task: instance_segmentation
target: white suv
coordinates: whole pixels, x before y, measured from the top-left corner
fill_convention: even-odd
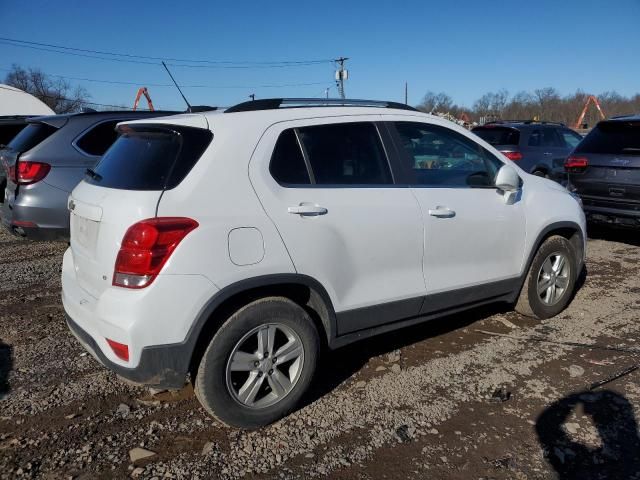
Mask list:
[[[391,102],[275,99],[247,102],[222,111],[131,121],[117,126],[122,135],[70,195],[71,245],[63,258],[62,297],[70,329],[100,362],[132,381],[167,388],[181,388],[190,374],[199,401],[222,422],[247,429],[269,424],[292,410],[310,384],[323,344],[333,349],[354,341],[489,302],[511,302],[520,313],[543,319],[558,314],[570,301],[585,255],[585,219],[578,201],[558,184],[525,173],[480,138],[447,121]]]

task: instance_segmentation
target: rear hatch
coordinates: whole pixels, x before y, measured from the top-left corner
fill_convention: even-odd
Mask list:
[[[205,129],[159,124],[134,124],[119,125],[121,136],[104,155],[95,168],[87,171],[87,176],[73,191],[69,199],[70,219],[70,242],[78,285],[96,299],[104,290],[112,285],[115,261],[123,238],[129,227],[142,220],[155,217],[162,192],[175,187],[182,181],[195,164],[212,139],[211,131]]]
[[[518,160],[522,158],[519,149],[520,135],[520,131],[515,128],[506,126],[486,125],[473,128],[472,132],[503,153],[511,160]]]
[[[583,198],[586,206],[591,205],[619,208],[634,208],[640,211],[640,121],[607,120],[599,123],[576,148],[567,161],[567,166],[578,165],[569,169],[571,183]]]
[[[5,191],[2,199],[5,203],[13,197],[18,187],[17,182],[18,163],[22,154],[30,150],[52,136],[66,122],[65,118],[61,124],[59,121],[49,123],[45,120],[52,118],[58,120],[54,117],[42,117],[42,121],[37,120],[31,121],[11,140],[7,146],[0,151],[0,166],[6,174],[7,178],[6,193]]]

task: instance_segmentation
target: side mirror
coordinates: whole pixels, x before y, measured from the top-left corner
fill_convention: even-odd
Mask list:
[[[516,172],[514,168],[508,165],[505,165],[501,167],[496,176],[495,182],[495,186],[499,189],[505,192],[515,192],[519,190],[520,186],[520,179]]]

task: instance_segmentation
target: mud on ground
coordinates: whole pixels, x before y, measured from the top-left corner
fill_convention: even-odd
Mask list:
[[[324,355],[315,385],[300,410],[274,425],[252,433],[226,428],[207,416],[188,387],[178,392],[155,393],[122,382],[88,355],[67,330],[59,297],[59,272],[64,243],[29,243],[0,232],[0,478],[302,478],[327,477],[341,479],[416,478],[484,479],[613,478],[640,478],[640,444],[637,424],[640,402],[640,369],[591,391],[589,386],[640,362],[640,236],[633,233],[596,231],[588,244],[587,278],[569,308],[551,321],[535,322],[498,305],[475,310],[369,340]],[[137,446],[155,454],[132,463],[130,453]]]

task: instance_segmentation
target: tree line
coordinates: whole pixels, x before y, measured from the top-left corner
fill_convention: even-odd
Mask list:
[[[449,95],[443,92],[437,93],[429,91],[425,95],[423,99],[416,107],[420,110],[426,112],[448,113],[457,118],[461,118],[465,114],[473,122],[480,122],[483,118],[488,120],[499,119],[513,119],[526,120],[533,119],[560,122],[573,127],[587,100],[589,94],[579,90],[572,94],[563,96],[554,87],[546,87],[529,92],[521,91],[511,96],[507,90],[486,93],[476,100],[471,108],[457,105]],[[607,91],[596,96],[606,117],[629,114],[640,113],[640,93],[632,96],[624,96],[614,91]],[[600,118],[595,107],[592,103],[588,109],[583,122],[592,127]]]

